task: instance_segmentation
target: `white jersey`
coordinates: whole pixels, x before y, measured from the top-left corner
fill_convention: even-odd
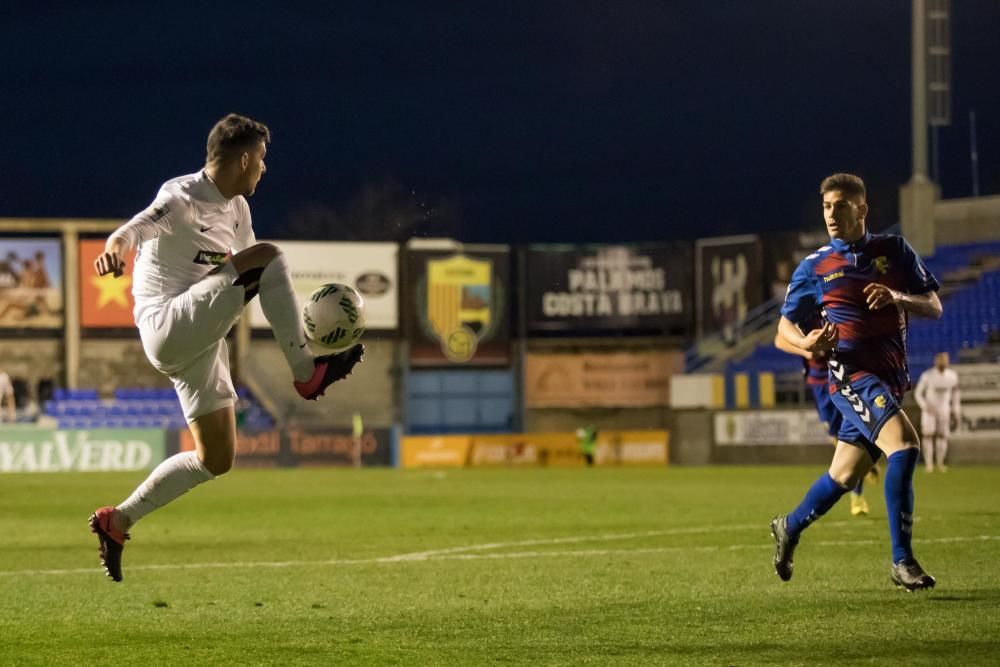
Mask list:
[[[136,304],[134,314],[137,323],[165,301],[186,291],[231,255],[256,244],[248,204],[242,195],[229,199],[225,198],[204,171],[171,179],[163,184],[152,204],[116,231],[113,236],[121,237],[138,250],[134,273],[133,293]]]
[[[936,366],[926,371],[920,376],[914,394],[917,401],[922,410],[940,415],[948,415],[953,411],[957,414],[959,410],[960,395],[958,374],[952,368],[947,368],[943,371],[938,370]]]

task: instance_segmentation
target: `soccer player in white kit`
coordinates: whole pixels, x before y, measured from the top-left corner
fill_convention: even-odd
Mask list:
[[[99,275],[122,275],[127,251],[138,248],[134,277],[135,317],[146,354],[153,366],[172,379],[195,442],[196,451],[176,454],[159,465],[128,499],[115,507],[101,507],[89,518],[92,531],[98,534],[102,564],[113,581],[122,581],[121,556],[130,527],[145,515],[179,497],[193,487],[231,470],[236,450],[235,398],[225,337],[249,301],[257,295],[294,378],[294,387],[305,400],[316,400],[330,384],[346,377],[361,359],[364,349],[360,344],[340,353],[314,358],[308,347],[285,258],[275,245],[256,242],[247,201],[266,170],[264,159],[271,134],[265,124],[231,113],[215,124],[208,137],[206,164],[201,171],[165,182],[151,205],[112,233],[94,267]]]
[[[933,472],[935,465],[942,473],[947,471],[945,460],[948,450],[948,439],[951,429],[952,419],[957,423],[960,417],[960,395],[958,374],[949,366],[949,356],[947,352],[940,352],[935,357],[935,365],[920,375],[914,394],[921,411],[921,427],[923,438],[923,456],[927,472]]]

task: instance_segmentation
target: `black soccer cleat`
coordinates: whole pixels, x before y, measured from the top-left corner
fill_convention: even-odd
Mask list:
[[[329,385],[350,375],[355,365],[362,361],[365,349],[363,344],[357,344],[342,352],[314,358],[314,375],[307,381],[293,383],[300,396],[307,400],[315,400],[322,396]]]
[[[890,569],[890,575],[891,579],[896,586],[900,588],[904,588],[910,592],[918,590],[929,589],[933,588],[937,581],[930,575],[925,572],[916,559],[911,558],[893,564]]]
[[[129,534],[121,532],[113,528],[112,519],[114,507],[105,507],[99,509],[92,514],[89,520],[89,524],[93,533],[98,535],[100,547],[100,560],[106,571],[107,576],[116,582],[121,582],[123,578],[122,573],[122,554],[124,546],[124,541],[130,539]]]
[[[771,532],[776,544],[776,550],[773,562],[776,574],[783,581],[789,581],[793,574],[793,554],[799,538],[792,538],[787,531],[787,515],[777,515],[770,523]]]

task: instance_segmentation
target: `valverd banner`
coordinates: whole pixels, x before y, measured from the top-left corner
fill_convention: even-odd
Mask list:
[[[12,427],[0,429],[0,472],[58,472],[137,471],[153,467],[163,460],[165,449],[165,431],[158,429],[118,429],[60,430]]]
[[[532,246],[526,250],[526,312],[528,333],[561,332],[572,334],[634,332],[652,334],[688,334],[694,321],[691,293],[693,285],[692,251],[689,242],[665,244],[590,246]]]

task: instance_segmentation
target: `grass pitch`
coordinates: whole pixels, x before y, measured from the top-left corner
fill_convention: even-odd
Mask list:
[[[888,578],[889,548],[881,486],[867,490],[873,515],[853,520],[844,501],[806,532],[796,555],[795,579],[784,584],[774,575],[768,521],[774,513],[791,510],[822,468],[748,467],[744,468],[412,471],[319,469],[239,470],[197,489],[138,524],[125,551],[123,584],[111,583],[97,566],[97,541],[87,528],[87,516],[97,506],[120,501],[143,478],[141,474],[0,475],[0,664],[364,664],[433,665],[514,664],[544,665],[613,664],[995,664],[1000,658],[1000,470],[996,468],[957,468],[944,475],[918,472],[915,545],[919,559],[939,581],[935,591],[911,594],[895,590]]]

